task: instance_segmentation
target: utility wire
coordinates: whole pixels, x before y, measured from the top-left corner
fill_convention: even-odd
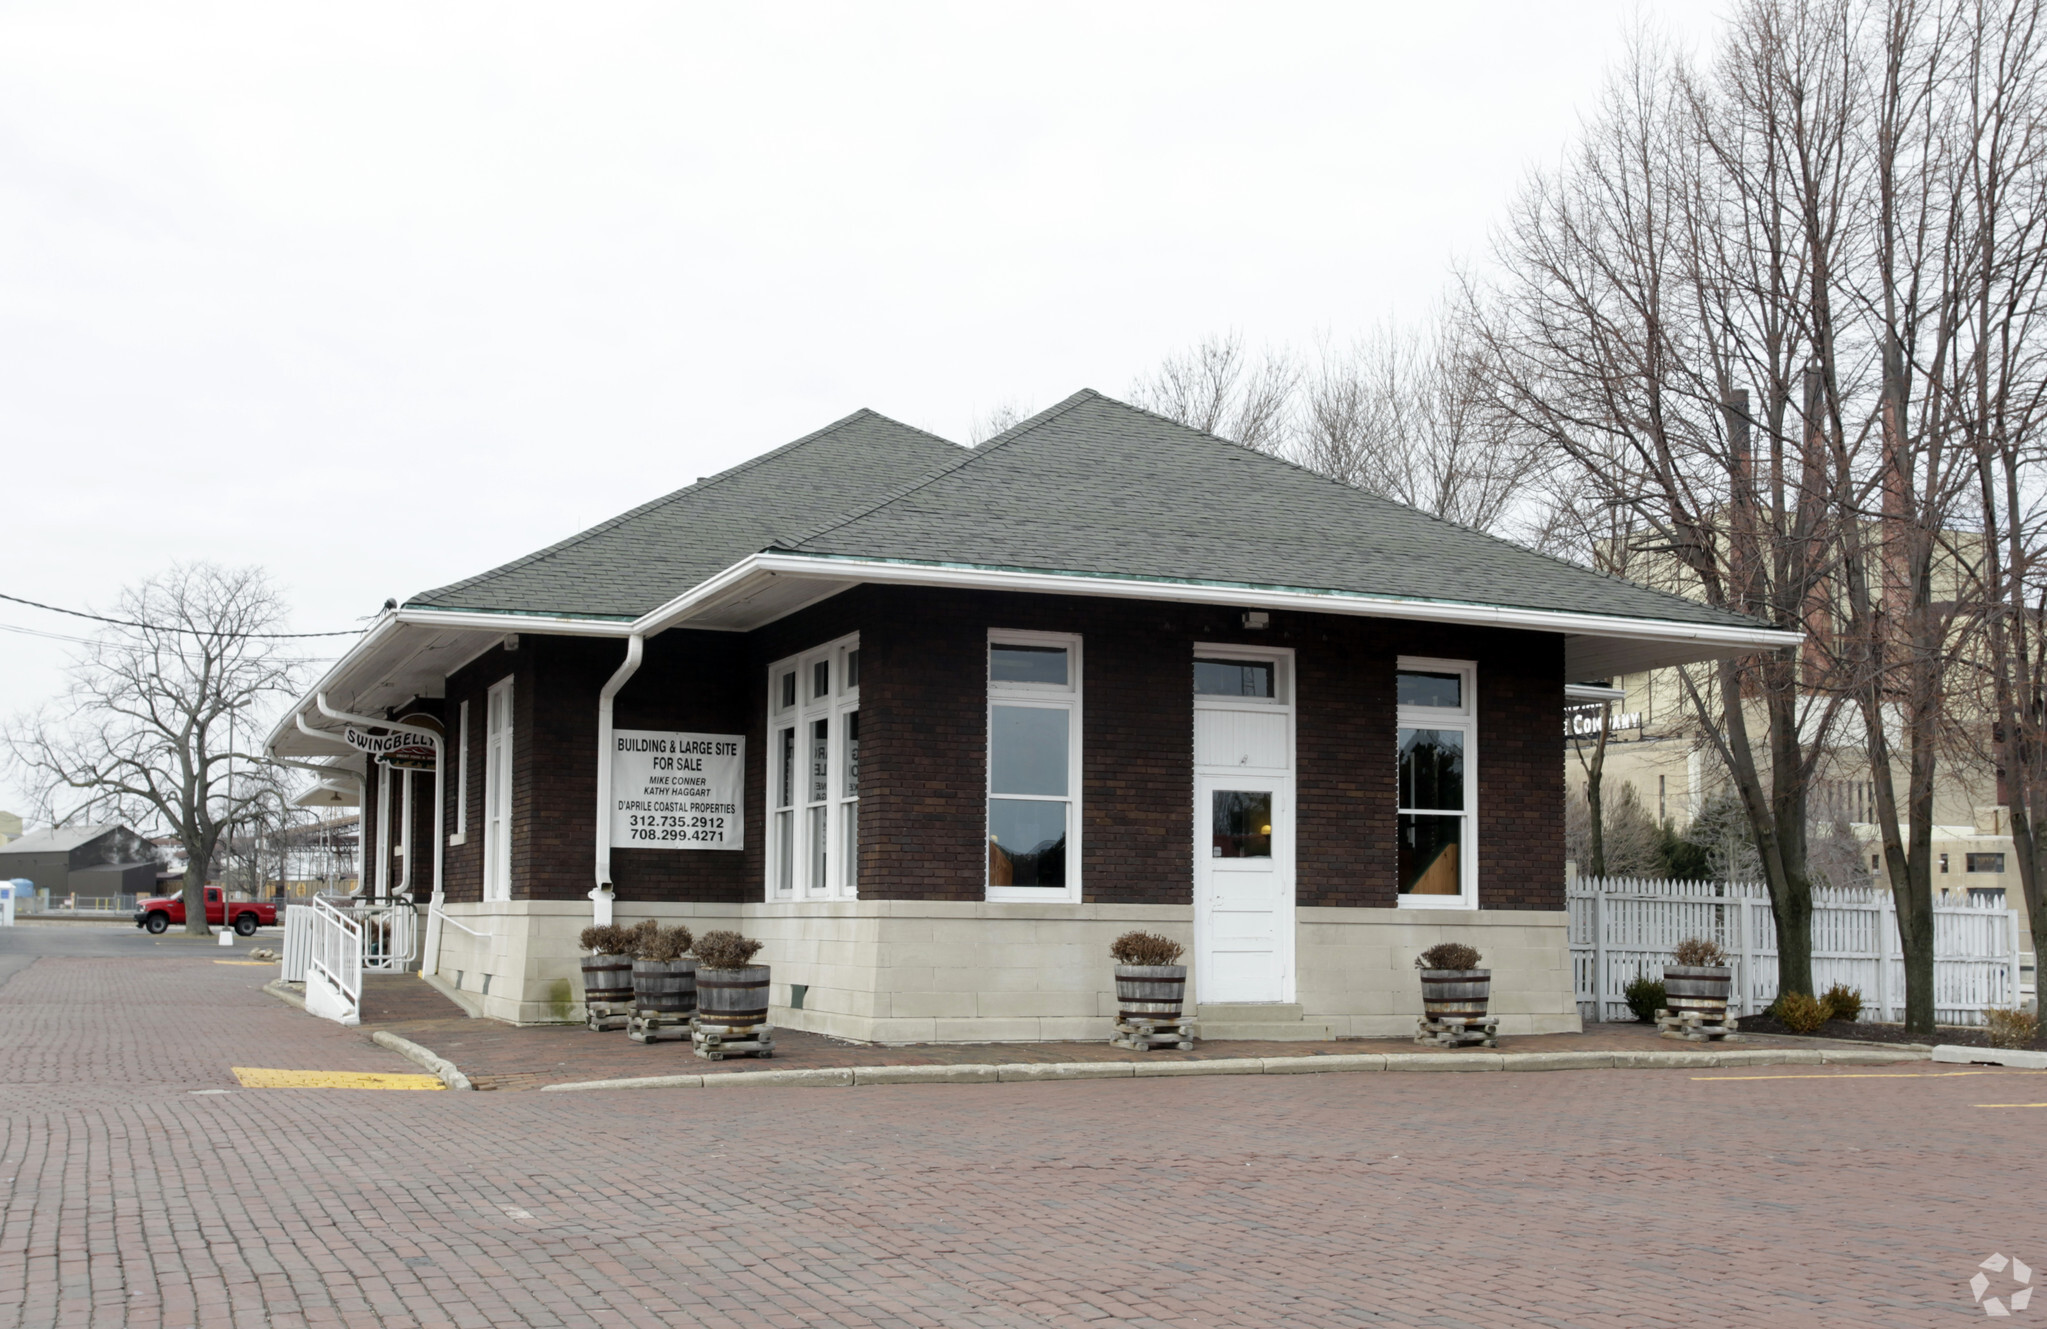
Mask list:
[[[0,592],[0,599],[46,611],[108,624],[135,628],[151,631],[180,633],[197,636],[239,636],[257,639],[293,639],[318,638],[359,635],[360,630],[302,633],[241,633],[209,632],[191,628],[159,626],[52,606]]]

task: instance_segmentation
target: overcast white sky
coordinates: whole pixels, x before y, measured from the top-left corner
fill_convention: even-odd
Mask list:
[[[972,420],[1005,400],[1044,407],[1083,385],[1122,395],[1135,377],[1212,330],[1298,345],[1426,310],[1455,260],[1480,257],[1488,230],[1526,171],[1560,154],[1634,22],[1709,46],[1720,4],[1606,0],[1530,4],[642,5],[118,5],[66,2],[0,5],[0,478],[7,494],[0,592],[72,607],[107,606],[121,585],[182,558],[266,564],[289,592],[301,630],[350,627],[381,604],[511,558],[867,406],[964,442]],[[61,689],[62,642],[0,630],[0,714],[30,708]],[[0,626],[76,634],[77,623],[0,602]]]

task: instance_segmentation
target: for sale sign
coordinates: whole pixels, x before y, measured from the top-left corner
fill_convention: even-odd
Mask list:
[[[743,846],[742,798],[744,766],[744,736],[618,729],[613,732],[611,842],[613,848],[742,850]]]

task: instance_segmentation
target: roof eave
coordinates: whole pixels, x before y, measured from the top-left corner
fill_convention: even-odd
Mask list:
[[[727,619],[714,625],[730,630],[747,630],[794,611],[781,608],[756,621],[731,617],[731,607],[762,599],[754,588],[765,579],[815,579],[839,586],[870,583],[1072,594],[1402,619],[1552,632],[1587,643],[1639,643],[1648,650],[1583,652],[1585,663],[1573,666],[1573,680],[1796,646],[1803,634],[1743,623],[1715,624],[1296,588],[1117,576],[767,550],[748,558],[636,620],[631,631],[651,635],[726,611]],[[788,596],[769,603],[791,603]]]

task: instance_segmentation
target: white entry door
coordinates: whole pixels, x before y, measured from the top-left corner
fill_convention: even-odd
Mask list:
[[[1196,777],[1197,819],[1200,829],[1196,864],[1198,997],[1206,1003],[1274,1003],[1290,1001],[1294,916],[1291,780],[1236,774]]]

